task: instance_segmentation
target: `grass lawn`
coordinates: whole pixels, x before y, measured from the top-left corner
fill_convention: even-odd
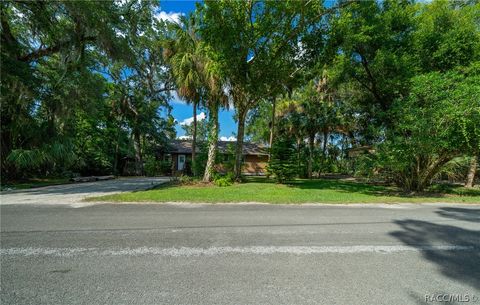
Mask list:
[[[43,178],[41,179],[31,179],[15,182],[4,184],[1,185],[1,190],[12,189],[27,189],[32,188],[52,185],[65,184],[70,183],[69,178]]]
[[[280,185],[264,178],[251,178],[246,181],[248,182],[225,187],[221,187],[210,185],[181,185],[170,183],[162,185],[153,190],[141,191],[90,198],[89,201],[140,202],[204,202],[208,203],[229,202],[293,203],[386,203],[409,202],[457,202],[480,203],[480,189],[469,190],[462,187],[442,187],[441,192],[437,189],[432,192],[414,196],[400,193],[397,188],[359,183],[351,181],[333,180],[297,180],[287,185]]]

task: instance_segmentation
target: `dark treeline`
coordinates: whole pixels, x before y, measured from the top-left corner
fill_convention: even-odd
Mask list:
[[[174,22],[159,19],[160,5],[157,1],[24,1],[5,1],[1,2],[1,161],[3,181],[32,177],[81,174],[120,174],[128,160],[134,160],[132,173],[142,175],[156,167],[155,150],[176,137],[169,99],[174,91],[192,106],[194,118],[199,105],[208,111],[208,124],[198,131],[196,120],[189,130],[195,144],[199,131],[203,130],[205,158],[193,155],[192,173],[210,182],[214,177],[218,135],[218,110],[223,107],[234,107],[238,127],[232,177],[239,179],[242,165],[242,145],[245,138],[271,145],[269,173],[282,182],[294,177],[315,177],[322,173],[344,173],[386,179],[407,190],[420,191],[428,187],[435,178],[467,179],[466,185],[473,185],[480,147],[480,4],[475,1],[436,1],[425,3],[394,1],[321,1],[204,1],[192,14]]]
[[[60,1],[50,2],[40,1],[10,2],[1,2],[2,84],[2,130],[2,178],[11,179],[33,176],[67,175],[73,172],[84,174],[118,173],[125,158],[136,158],[138,165],[134,172],[142,174],[142,159],[152,154],[154,147],[175,135],[173,117],[158,115],[162,107],[168,114],[169,107],[167,100],[174,87],[162,54],[162,42],[165,38],[165,24],[152,17],[156,6],[151,2],[131,2],[120,5],[112,1]]]

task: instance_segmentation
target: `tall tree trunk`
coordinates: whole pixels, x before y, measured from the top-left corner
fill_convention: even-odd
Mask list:
[[[113,167],[113,175],[118,176],[118,169],[117,171],[118,163],[118,159],[119,145],[118,140],[115,147],[115,153]]]
[[[218,103],[213,103],[215,104],[211,106],[209,116],[210,124],[209,139],[208,137],[209,143],[208,157],[203,180],[205,182],[210,182],[213,176],[218,144]]]
[[[2,182],[11,178],[10,166],[7,161],[7,156],[11,153],[13,144],[12,138],[11,133],[12,135],[11,129],[7,127],[12,125],[6,125],[10,123],[6,123],[2,115],[1,120],[3,124],[1,128],[1,136],[0,155],[1,161],[0,165],[1,173],[0,177],[3,179]]]
[[[270,136],[269,143],[269,150],[268,161],[270,161],[271,157],[271,151],[273,143],[274,132],[275,128],[275,121],[276,103],[276,99],[274,96],[272,104],[271,124]]]
[[[427,167],[423,176],[422,182],[421,184],[422,190],[424,189],[431,184],[433,179],[438,172],[440,171],[443,166],[451,160],[451,157],[447,156],[442,156],[437,159],[438,160],[430,161],[430,163]]]
[[[115,147],[115,151],[113,167],[113,173],[115,176],[118,175],[117,166],[118,168],[118,162],[119,144],[120,132],[120,128],[118,128],[117,131],[117,137]]]
[[[323,154],[324,158],[326,158],[326,154],[328,141],[328,131],[326,130],[324,130],[323,135]]]
[[[196,147],[197,127],[197,101],[193,101],[193,126],[192,145],[192,158],[191,167],[193,175],[196,176]]]
[[[341,155],[340,153],[341,159],[340,168],[342,172],[345,172],[347,170],[344,168],[345,162],[345,158],[346,142],[346,138],[345,134],[342,134],[341,147]]]
[[[237,138],[237,142],[235,154],[235,164],[234,168],[235,180],[239,181],[241,179],[243,155],[243,144],[245,124],[246,115],[247,111],[243,109],[239,109],[238,116]]]
[[[412,170],[411,178],[406,179],[408,182],[405,188],[407,190],[420,192],[425,190],[432,182],[432,181],[435,176],[444,165],[451,160],[451,157],[444,155],[432,160],[429,156],[425,157],[423,156],[417,157],[417,168],[414,170]]]
[[[477,156],[473,156],[470,163],[469,171],[467,176],[467,180],[464,187],[471,188],[474,186],[474,182],[477,169],[478,158]]]
[[[313,160],[314,142],[315,138],[315,134],[310,134],[309,137],[309,151],[308,170],[308,178],[311,179],[312,177]]]
[[[139,130],[135,127],[134,134],[134,140],[135,160],[135,174],[139,176],[143,175],[143,162],[141,150],[141,136]]]
[[[297,151],[297,172],[298,176],[303,178],[304,177],[302,172],[301,169],[300,155],[301,153],[301,143],[302,139],[299,137],[298,136],[296,141]]]

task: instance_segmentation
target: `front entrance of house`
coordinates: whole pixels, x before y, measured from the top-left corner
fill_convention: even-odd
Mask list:
[[[185,167],[186,157],[184,154],[180,154],[179,156],[178,154],[178,161],[177,170],[180,171],[184,170]]]

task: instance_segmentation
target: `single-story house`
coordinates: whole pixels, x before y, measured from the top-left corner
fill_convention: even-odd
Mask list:
[[[170,142],[168,146],[160,149],[158,157],[162,160],[167,160],[172,162],[172,174],[177,175],[182,173],[187,169],[187,165],[192,157],[192,140],[175,140]],[[243,162],[242,173],[246,175],[264,175],[266,172],[266,168],[268,161],[268,148],[261,144],[246,142],[243,143]],[[227,163],[234,163],[234,157],[233,153],[237,142],[227,141],[218,141],[218,159],[223,161],[215,166],[218,172],[227,172]],[[197,155],[201,152],[198,144],[197,143],[196,151]]]
[[[361,155],[366,154],[374,154],[376,151],[373,147],[368,145],[364,145],[364,146],[355,147],[353,148],[347,149],[347,156],[350,158],[355,158]]]

